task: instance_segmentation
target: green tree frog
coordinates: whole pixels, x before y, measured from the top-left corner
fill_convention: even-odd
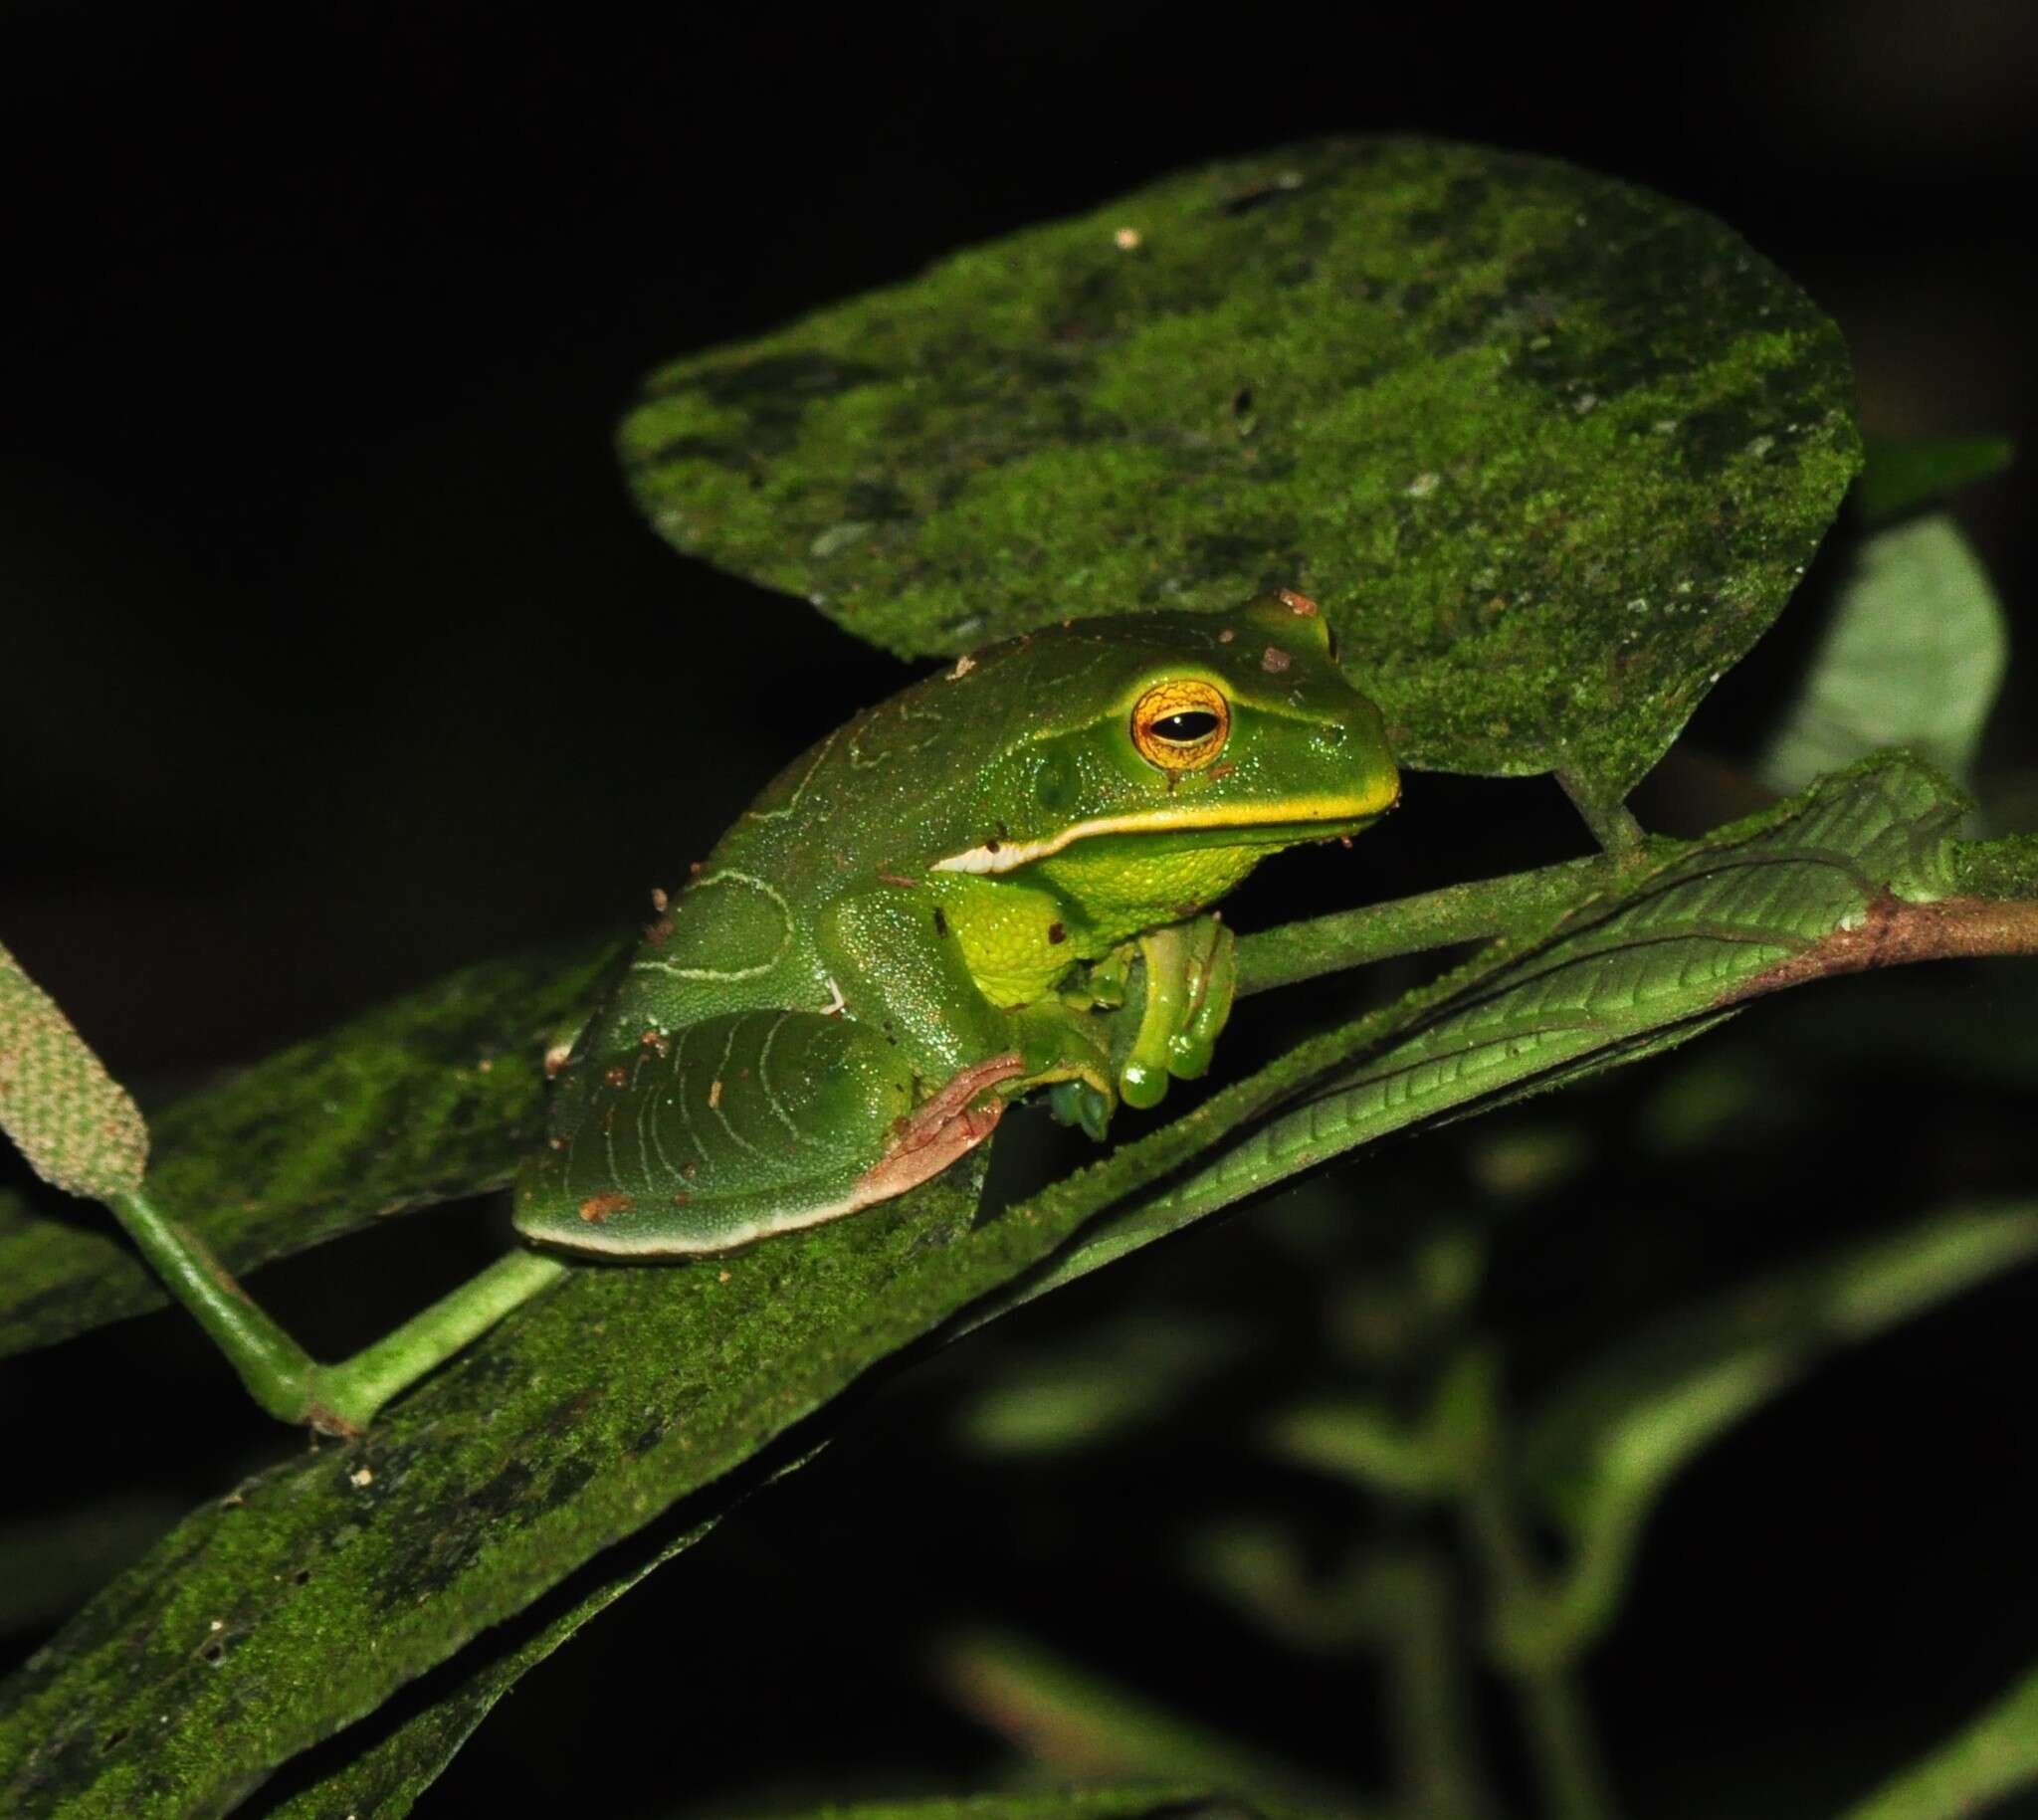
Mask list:
[[[1231,1006],[1231,935],[1208,910],[1270,853],[1301,842],[1353,835],[1395,805],[1400,785],[1376,708],[1341,676],[1316,605],[1284,590],[1228,616],[1166,613],[1063,624],[967,656],[856,717],[791,762],[659,910],[610,998],[582,1029],[554,1083],[549,1139],[518,1175],[513,1214],[520,1232],[547,1248],[642,1257],[717,1252],[854,1212],[929,1179],[987,1136],[1014,1097],[1048,1087],[1056,1112],[1100,1135],[1115,1105],[1153,1106],[1170,1079],[1200,1075]]]

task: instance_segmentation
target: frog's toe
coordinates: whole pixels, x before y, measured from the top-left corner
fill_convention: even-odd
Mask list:
[[[1214,1055],[1215,1042],[1214,1035],[1201,1036],[1185,1031],[1176,1033],[1169,1039],[1167,1047],[1167,1073],[1176,1079],[1195,1080],[1207,1073]]]
[[[1049,1108],[1052,1116],[1060,1123],[1080,1127],[1094,1140],[1103,1141],[1107,1135],[1114,1105],[1113,1099],[1083,1080],[1070,1080],[1055,1084],[1049,1091]]]
[[[1125,1105],[1140,1110],[1148,1110],[1160,1104],[1166,1095],[1170,1066],[1160,1057],[1145,1057],[1136,1052],[1121,1068],[1118,1079],[1119,1096]]]

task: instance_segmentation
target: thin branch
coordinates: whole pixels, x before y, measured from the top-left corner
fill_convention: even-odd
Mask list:
[[[1282,925],[1239,938],[1237,994],[1245,995],[1403,954],[1442,948],[1541,925],[1553,914],[1618,878],[1618,863],[1603,856],[1591,856],[1534,870],[1462,884],[1381,904]]]
[[[1950,898],[1929,903],[1909,903],[1885,892],[1874,900],[1856,923],[1836,929],[1804,949],[1731,988],[1718,1002],[1722,1007],[1813,980],[1887,966],[1938,959],[2038,955],[2038,900],[2015,901],[1978,898]]]
[[[1560,767],[1552,774],[1603,850],[1616,860],[1627,861],[1639,855],[1646,843],[1646,834],[1619,796],[1606,793],[1593,781],[1572,769]]]

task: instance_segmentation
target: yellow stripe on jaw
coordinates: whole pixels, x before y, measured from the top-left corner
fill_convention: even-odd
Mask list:
[[[1001,874],[1058,853],[1084,838],[1117,833],[1159,833],[1343,823],[1384,812],[1399,796],[1398,778],[1370,797],[1355,799],[1310,798],[1267,805],[1262,811],[1242,815],[1235,807],[1163,810],[1103,817],[1081,822],[1043,840],[987,843],[934,862],[929,871],[985,875]]]

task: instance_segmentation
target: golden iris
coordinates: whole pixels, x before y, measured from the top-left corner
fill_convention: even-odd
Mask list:
[[[1131,712],[1131,732],[1134,745],[1144,759],[1164,771],[1177,773],[1198,769],[1212,762],[1224,748],[1230,729],[1229,704],[1220,690],[1205,681],[1185,679],[1156,685],[1139,698]]]

